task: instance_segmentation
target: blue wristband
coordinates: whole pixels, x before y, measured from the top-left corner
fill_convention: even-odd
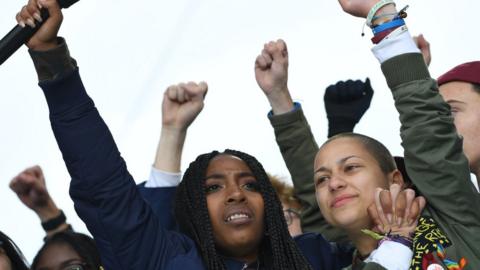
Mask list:
[[[393,28],[396,28],[405,25],[405,21],[401,18],[398,18],[386,23],[380,25],[372,29],[374,35],[375,35],[386,30]]]

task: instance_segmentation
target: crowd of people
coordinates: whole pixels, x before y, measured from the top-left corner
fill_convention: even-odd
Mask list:
[[[83,85],[76,60],[70,55],[66,39],[58,36],[63,16],[56,0],[30,0],[17,15],[17,23],[23,27],[34,27],[37,22],[43,22],[38,32],[26,43],[50,112],[51,126],[71,178],[70,193],[77,213],[86,225],[91,235],[76,232],[48,192],[42,169],[38,166],[25,169],[11,180],[10,187],[22,203],[37,214],[46,233],[43,245],[30,265],[12,239],[0,232],[0,270],[162,269],[426,269],[480,269],[480,213],[471,205],[480,205],[480,196],[470,178],[471,173],[480,178],[480,61],[458,65],[435,80],[427,70],[431,59],[428,43],[423,36],[411,37],[405,22],[406,9],[398,10],[392,0],[338,0],[345,13],[364,18],[373,32],[373,53],[379,62],[400,116],[403,157],[393,156],[381,142],[367,135],[352,132],[369,107],[374,93],[369,79],[340,81],[326,88],[324,99],[328,122],[328,139],[318,146],[300,103],[294,102],[288,86],[289,55],[286,42],[281,39],[265,43],[254,63],[256,82],[271,106],[268,116],[281,154],[292,178],[293,186],[266,171],[256,157],[238,150],[229,149],[201,154],[181,173],[182,155],[188,129],[202,111],[208,90],[207,82],[178,83],[167,88],[163,95],[161,133],[149,179],[137,185],[129,172],[110,131]],[[50,17],[44,22],[39,15],[42,8],[48,10]]]

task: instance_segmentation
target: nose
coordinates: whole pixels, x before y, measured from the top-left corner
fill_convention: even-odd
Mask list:
[[[339,190],[340,190],[346,187],[346,183],[342,178],[338,176],[332,175],[329,182],[329,190],[332,192]]]
[[[230,204],[244,202],[246,199],[245,194],[241,187],[235,184],[228,187],[227,188],[227,195],[226,204]]]

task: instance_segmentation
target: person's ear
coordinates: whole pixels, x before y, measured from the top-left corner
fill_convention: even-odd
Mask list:
[[[405,186],[405,182],[402,173],[397,169],[394,170],[394,171],[390,173],[390,184],[395,184],[393,183],[400,185],[402,189],[408,188]]]

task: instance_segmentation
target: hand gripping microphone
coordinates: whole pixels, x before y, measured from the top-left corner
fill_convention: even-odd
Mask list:
[[[33,28],[27,25],[23,28],[17,24],[7,35],[6,34],[0,42],[0,66],[26,42],[36,33],[41,26],[49,17],[48,10],[43,7],[40,11],[43,22],[35,21],[37,25]],[[62,8],[67,8],[80,0],[58,0],[59,6]]]

